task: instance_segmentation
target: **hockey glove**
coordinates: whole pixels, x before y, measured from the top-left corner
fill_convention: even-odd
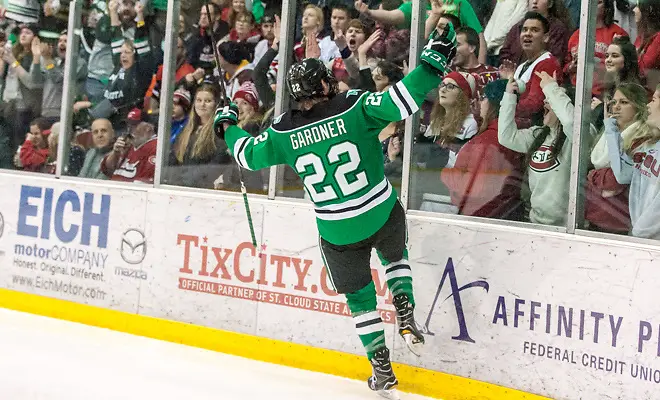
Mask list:
[[[235,103],[231,102],[227,102],[225,106],[219,106],[215,113],[214,122],[214,131],[217,137],[224,140],[224,124],[237,125],[238,123],[238,115],[239,111],[238,107]]]
[[[445,75],[449,69],[449,66],[455,55],[457,45],[455,32],[452,24],[450,22],[441,33],[435,30],[431,33],[428,43],[424,48],[419,60],[427,65],[441,76]]]

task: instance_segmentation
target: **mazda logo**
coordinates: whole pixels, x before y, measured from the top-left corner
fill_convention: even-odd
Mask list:
[[[126,263],[135,265],[141,263],[145,258],[147,250],[147,242],[144,233],[137,229],[131,228],[123,233],[120,248],[120,253],[122,258]]]

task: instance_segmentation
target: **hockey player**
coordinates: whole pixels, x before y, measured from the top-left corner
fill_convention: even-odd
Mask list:
[[[455,33],[450,23],[442,33],[434,31],[420,58],[422,64],[386,92],[376,93],[354,90],[337,95],[337,80],[319,59],[306,59],[292,66],[288,73],[287,84],[292,96],[300,105],[300,110],[286,113],[274,119],[273,125],[256,138],[236,126],[238,110],[236,105],[227,101],[225,106],[217,110],[214,123],[216,134],[225,139],[230,151],[240,166],[249,170],[255,170],[279,164],[288,164],[299,174],[314,205],[319,233],[319,247],[333,287],[338,293],[345,294],[358,334],[373,368],[373,374],[368,381],[369,387],[384,397],[397,398],[395,388],[398,383],[391,366],[389,351],[385,343],[384,327],[378,310],[375,286],[371,276],[370,259],[372,248],[376,249],[384,266],[388,286],[392,294],[400,333],[411,351],[419,356],[424,339],[415,323],[413,312],[415,304],[412,283],[412,272],[407,260],[405,213],[396,193],[384,175],[382,148],[377,134],[391,122],[402,120],[417,112],[427,93],[438,87],[456,52]]]

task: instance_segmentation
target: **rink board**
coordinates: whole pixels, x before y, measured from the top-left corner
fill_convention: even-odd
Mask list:
[[[0,174],[0,288],[0,305],[29,311],[258,358],[364,379],[369,370],[343,298],[334,293],[321,262],[311,206],[253,198],[251,205],[258,246],[251,246],[241,197],[214,193],[179,192],[134,186],[70,182]],[[427,352],[420,358],[412,356],[395,336],[393,307],[377,257],[372,258],[372,269],[379,295],[378,302],[403,389],[444,398],[534,398],[506,387],[558,399],[655,398],[660,385],[660,305],[655,300],[660,281],[657,273],[659,249],[636,249],[621,243],[522,229],[504,228],[480,224],[408,217],[410,258],[414,273],[418,320],[426,334]]]

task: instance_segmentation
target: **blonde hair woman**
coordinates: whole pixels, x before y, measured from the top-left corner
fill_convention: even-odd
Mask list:
[[[630,185],[629,192],[629,208],[632,227],[630,235],[645,238],[660,239],[660,225],[658,221],[660,217],[660,162],[657,158],[660,153],[660,85],[658,85],[647,108],[648,114],[647,123],[650,129],[643,135],[637,135],[627,150],[615,118],[609,118],[605,120],[605,133],[612,169],[618,183]]]
[[[174,154],[176,159],[176,163],[181,165],[219,163],[226,162],[229,160],[224,143],[217,139],[213,131],[213,117],[219,97],[219,92],[215,85],[209,84],[203,84],[196,92],[193,106],[190,112],[188,122],[174,144]]]
[[[474,93],[475,83],[474,78],[468,74],[456,72],[451,72],[445,76],[438,90],[439,96],[431,112],[429,127],[424,135],[440,147],[433,149],[427,163],[427,168],[453,167],[459,150],[466,142],[478,133],[477,123],[471,111],[470,102]]]
[[[605,137],[603,134],[594,147],[591,154],[591,162],[595,168],[587,174],[585,213],[585,219],[590,222],[590,229],[612,233],[628,233],[630,226],[630,220],[628,198],[628,185],[622,185],[617,182],[612,170]],[[648,114],[646,105],[647,97],[647,90],[637,83],[624,83],[617,86],[611,102],[612,116],[616,121],[620,134],[624,151],[630,151],[633,144],[640,138],[647,137],[651,128],[646,124]],[[605,111],[605,118],[609,117],[606,106]]]

